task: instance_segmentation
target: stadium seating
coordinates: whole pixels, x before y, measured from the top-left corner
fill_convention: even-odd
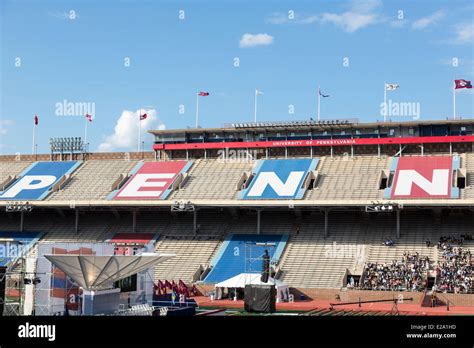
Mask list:
[[[86,161],[77,171],[63,189],[53,193],[49,196],[48,200],[84,200],[105,199],[112,190],[112,184],[116,181],[120,174],[128,174],[138,162],[134,161],[103,160],[101,161],[94,160],[92,161]]]
[[[304,288],[340,288],[343,283],[343,278],[347,269],[353,271],[358,264],[358,258],[364,258],[365,253],[364,238],[364,228],[357,218],[341,214],[337,214],[330,217],[330,237],[324,237],[324,217],[320,215],[306,220],[298,224],[300,229],[297,235],[294,230],[288,243],[287,250],[282,259],[280,268],[282,272],[281,280],[285,283]]]
[[[390,157],[364,156],[359,156],[351,158],[347,155],[342,157],[322,157],[318,169],[320,175],[316,189],[308,191],[305,198],[311,200],[328,200],[369,199],[383,199],[383,190],[379,190],[377,179],[382,169],[388,169],[390,164]]]
[[[6,183],[10,177],[19,176],[32,162],[21,161],[3,162],[0,161],[0,184]],[[0,191],[2,191],[2,187],[0,187]]]
[[[466,188],[463,190],[464,194],[463,198],[474,198],[474,154],[470,153],[466,154],[465,153],[465,157],[466,179]]]
[[[401,222],[402,233],[400,238],[396,238],[395,223],[395,218],[389,215],[385,216],[378,216],[372,221],[368,238],[368,243],[367,262],[380,263],[389,263],[395,260],[401,260],[404,253],[409,253],[413,254],[417,252],[421,255],[429,257],[433,262],[437,262],[437,252],[435,247],[426,247],[426,241],[431,241],[431,245],[435,245],[441,234],[438,227],[433,222],[432,216],[428,216],[421,213],[415,214],[403,214]],[[394,246],[386,246],[381,244],[385,237],[394,240]]]
[[[181,199],[185,200],[202,199],[233,199],[237,191],[237,186],[239,179],[245,171],[250,171],[253,165],[251,162],[227,162],[219,160],[197,160],[191,169],[189,179],[182,189],[176,192],[171,196],[170,200],[176,200]]]
[[[278,262],[280,258],[281,254],[285,247],[288,235],[273,235],[269,234],[263,235],[237,234],[233,234],[228,236],[211,262],[211,270],[204,281],[207,283],[217,283],[242,273],[253,273],[262,271],[262,258],[264,250],[268,250],[271,258],[273,262]],[[256,244],[258,243],[274,243],[274,247]]]
[[[200,274],[199,270],[204,270],[207,266],[212,256],[220,245],[222,240],[219,236],[165,235],[157,242],[156,252],[161,253],[172,253],[177,255],[166,261],[155,266],[154,271],[154,281],[162,280],[175,281],[182,280],[185,282],[191,282],[200,279],[196,276]]]

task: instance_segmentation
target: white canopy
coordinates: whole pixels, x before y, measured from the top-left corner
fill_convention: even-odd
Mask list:
[[[222,288],[245,288],[246,285],[274,285],[277,290],[277,300],[280,301],[284,300],[288,300],[289,293],[289,289],[287,285],[280,281],[270,277],[267,283],[261,282],[261,274],[257,273],[242,273],[238,275],[226,280],[216,284],[216,294],[217,299],[220,299],[222,295]]]
[[[98,290],[110,288],[114,282],[147,269],[158,263],[163,262],[176,255],[172,254],[142,253],[142,254],[130,256],[120,255],[103,256],[87,255],[45,255],[46,258],[70,277],[81,287],[87,290]]]
[[[278,288],[279,287],[287,287],[284,283],[280,281],[270,277],[267,283],[263,283],[260,278],[261,278],[261,274],[257,273],[242,273],[238,275],[226,280],[216,284],[215,287],[238,288],[243,288],[247,285],[273,285]]]

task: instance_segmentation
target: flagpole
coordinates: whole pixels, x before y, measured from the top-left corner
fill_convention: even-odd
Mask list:
[[[199,118],[199,93],[197,93],[196,96],[196,128],[198,128]]]
[[[454,81],[453,88],[453,120],[457,119],[456,118],[456,84]]]
[[[317,120],[319,123],[320,119],[320,99],[321,95],[320,90],[320,86],[318,86],[318,91],[317,95],[318,93],[317,104]]]
[[[256,124],[257,120],[257,95],[258,97],[257,89],[255,89],[255,93],[254,106],[254,121]]]
[[[388,110],[387,103],[387,93],[386,84],[384,81],[384,106],[385,110],[384,115],[384,122],[386,122],[387,114]]]
[[[141,113],[142,109],[140,107],[139,112],[139,116],[138,120],[139,118],[138,127],[138,152],[140,152],[141,135]]]
[[[84,145],[86,148],[86,152],[87,150],[87,138],[88,122],[89,122],[87,116],[85,118],[85,126],[84,141]]]
[[[33,128],[33,132],[32,147],[32,153],[34,156],[35,152],[35,139],[36,127],[36,123],[35,123]]]

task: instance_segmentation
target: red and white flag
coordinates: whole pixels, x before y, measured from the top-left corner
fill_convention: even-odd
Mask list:
[[[38,125],[38,122],[39,120],[36,114],[34,117],[34,125]]]
[[[209,92],[205,92],[201,91],[197,94],[200,96],[209,96]]]
[[[143,120],[144,120],[148,117],[146,113],[142,114],[144,115],[140,115],[140,121]]]
[[[90,122],[92,122],[92,116],[88,114],[86,114],[86,119]]]
[[[468,89],[472,88],[472,86],[471,81],[466,80],[462,79],[457,79],[459,80],[454,80],[455,84],[455,89],[457,89],[468,88]]]

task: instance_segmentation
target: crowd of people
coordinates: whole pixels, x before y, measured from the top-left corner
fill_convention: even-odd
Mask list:
[[[414,291],[421,291],[425,289],[426,285],[426,273],[430,266],[430,262],[429,258],[425,256],[421,256],[417,253],[413,254],[408,253],[404,253],[402,261],[393,261],[389,264],[367,263],[364,268],[364,276],[359,288],[366,290],[376,290],[399,291],[403,290]]]
[[[444,292],[465,293],[469,293],[473,291],[473,280],[472,255],[470,250],[462,247],[464,236],[459,239],[452,237],[443,236],[438,243],[438,247],[440,254],[439,266],[436,269],[437,284],[433,287],[435,291]]]

